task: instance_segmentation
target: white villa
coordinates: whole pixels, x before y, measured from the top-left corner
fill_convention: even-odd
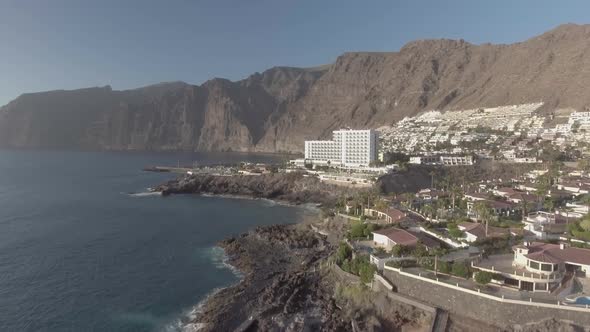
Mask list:
[[[505,285],[516,287],[520,290],[536,292],[550,292],[561,291],[574,277],[581,278],[590,278],[590,249],[575,248],[563,243],[557,244],[534,242],[525,242],[521,245],[513,246],[514,255],[503,255],[493,256],[471,265],[477,269],[503,275]]]
[[[534,234],[535,238],[542,240],[558,240],[564,233],[567,229],[567,224],[568,218],[559,214],[541,211],[530,213],[521,221],[524,223],[524,230]]]

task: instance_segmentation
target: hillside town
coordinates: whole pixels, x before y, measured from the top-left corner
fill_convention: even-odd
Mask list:
[[[367,283],[379,281],[388,288],[403,276],[447,287],[457,294],[468,293],[503,302],[552,308],[577,308],[588,310],[590,303],[590,165],[588,146],[590,135],[590,112],[573,112],[567,115],[555,114],[545,117],[535,113],[543,103],[530,104],[442,113],[433,110],[413,118],[407,118],[392,127],[364,130],[343,129],[334,132],[332,141],[305,141],[305,158],[291,161],[286,171],[302,170],[326,182],[349,186],[363,185],[371,190],[342,198],[332,213],[350,226],[346,236],[334,260],[343,271],[358,275]],[[430,185],[407,192],[390,192],[374,188],[383,178],[401,176],[414,167],[429,169]],[[482,163],[516,168],[517,172],[469,177],[465,175],[473,168],[483,168]]]
[[[560,320],[590,316],[590,160],[584,139],[590,122],[590,112],[555,115],[552,121],[535,113],[542,103],[450,113],[428,112],[413,119],[405,119],[394,130],[345,128],[333,131],[331,139],[305,141],[305,156],[279,164],[247,163],[231,166],[222,165],[193,167],[151,168],[147,170],[182,172],[192,177],[164,187],[162,193],[189,192],[247,195],[261,198],[284,199],[296,204],[311,202],[321,209],[321,221],[311,226],[316,233],[331,239],[336,248],[327,261],[345,289],[355,289],[358,285],[374,294],[380,294],[432,314],[431,331],[445,331],[450,316],[464,315],[495,327],[495,321],[509,315],[507,323],[514,325],[537,320],[550,314]],[[465,308],[486,306],[496,314],[482,318],[479,312]],[[463,306],[460,312],[448,304],[448,297]],[[563,123],[552,127],[547,124],[559,117]],[[546,139],[553,132],[555,140]]]

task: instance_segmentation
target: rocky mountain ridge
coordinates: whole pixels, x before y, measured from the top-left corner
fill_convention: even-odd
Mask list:
[[[217,150],[276,152],[301,152],[304,139],[328,138],[332,130],[345,126],[358,127],[380,127],[427,110],[453,110],[544,101],[544,112],[560,108],[585,109],[590,103],[590,95],[585,91],[590,81],[590,25],[567,24],[523,42],[507,45],[474,45],[462,40],[423,40],[408,43],[397,52],[356,52],[343,54],[332,64],[315,68],[276,67],[235,82],[217,78],[198,85],[176,82],[163,83],[132,90],[116,91],[107,86],[68,91],[55,91],[24,94],[0,109],[0,146],[16,148],[51,148],[117,150]]]

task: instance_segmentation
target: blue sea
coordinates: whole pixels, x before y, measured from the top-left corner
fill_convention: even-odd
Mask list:
[[[194,196],[190,195],[167,197],[131,193],[146,192],[146,188],[172,178],[173,174],[141,172],[142,168],[149,165],[203,164],[247,160],[259,162],[276,160],[276,156],[235,154],[76,152],[49,151],[0,151],[0,331],[177,331],[182,329],[183,322],[204,298],[214,290],[237,282],[240,275],[224,263],[223,251],[215,246],[218,241],[261,225],[296,222],[309,212],[303,209],[276,204],[268,201]]]

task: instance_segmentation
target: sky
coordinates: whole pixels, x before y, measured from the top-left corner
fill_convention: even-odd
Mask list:
[[[330,0],[214,0],[210,1],[188,0],[91,0],[0,0],[0,105],[4,105],[22,93],[110,85],[115,89],[129,89],[166,81],[183,81],[198,85],[211,78],[220,77],[237,80],[275,66],[311,67],[333,62],[340,54],[349,51],[397,51],[407,42],[418,39],[437,38],[463,39],[473,43],[510,43],[525,40],[565,23],[590,24],[590,1],[562,1],[497,0],[493,1],[459,0],[366,1]]]

